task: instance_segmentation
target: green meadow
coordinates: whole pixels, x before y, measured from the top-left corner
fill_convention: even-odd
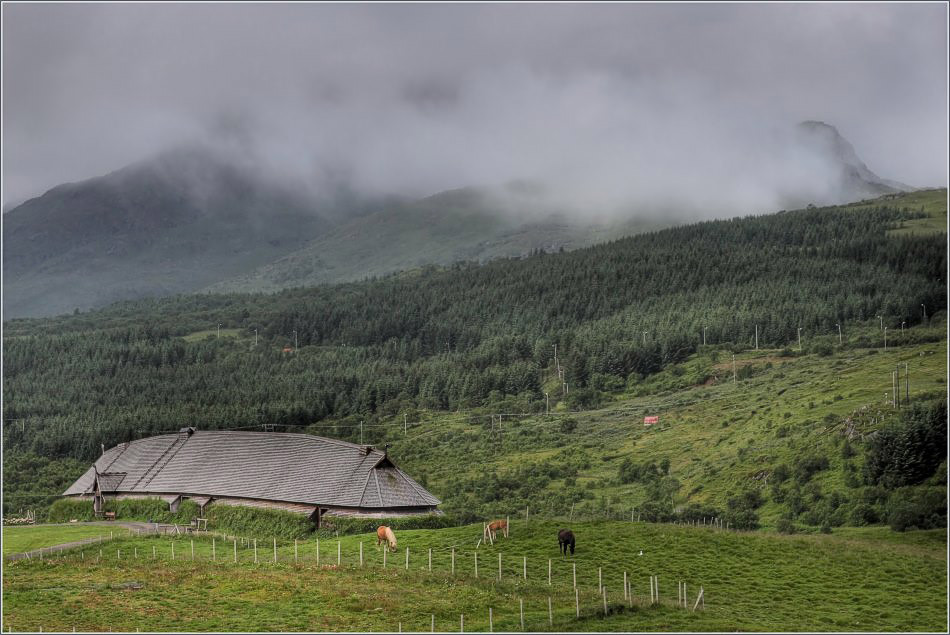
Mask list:
[[[253,540],[214,538],[202,537],[124,537],[99,545],[74,549],[59,558],[8,563],[4,571],[3,624],[15,632],[44,630],[141,631],[429,631],[434,616],[436,630],[451,631],[489,631],[489,608],[495,631],[520,631],[522,601],[526,631],[941,631],[947,628],[945,531],[896,533],[879,527],[833,535],[788,536],[719,530],[705,527],[613,521],[569,523],[578,538],[575,555],[560,556],[555,533],[567,523],[528,519],[512,518],[510,538],[479,546],[481,524],[450,529],[399,531],[396,551],[384,557],[371,534],[301,541],[295,544],[279,540],[275,565],[273,541],[259,537],[255,565]],[[649,576],[657,576],[661,603],[650,606]],[[686,583],[688,609],[677,605],[679,582]],[[607,594],[607,615],[598,588],[598,574]],[[624,599],[624,572],[633,595]],[[700,608],[693,610],[700,587],[704,592]],[[576,566],[577,606],[573,589]]]

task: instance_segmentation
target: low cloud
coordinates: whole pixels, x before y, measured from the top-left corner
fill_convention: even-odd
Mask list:
[[[4,203],[30,196],[62,182],[95,176],[173,146],[198,142],[212,143],[231,158],[317,193],[340,182],[364,193],[418,196],[469,185],[497,187],[516,179],[538,184],[543,196],[507,195],[512,208],[542,207],[591,216],[679,212],[697,217],[762,212],[780,208],[790,199],[822,201],[836,197],[834,166],[795,136],[794,124],[808,118],[835,124],[877,174],[921,186],[946,184],[946,5],[541,5],[4,5],[4,9]]]

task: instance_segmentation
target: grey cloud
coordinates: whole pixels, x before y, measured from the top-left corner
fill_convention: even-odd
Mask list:
[[[4,203],[34,195],[54,185],[103,173],[171,146],[200,140],[216,143],[271,172],[318,189],[331,174],[367,191],[424,195],[452,187],[499,184],[514,179],[542,180],[558,205],[592,214],[681,208],[740,213],[775,209],[790,192],[832,196],[827,163],[797,145],[789,130],[798,120],[819,119],[835,124],[871,168],[883,176],[918,185],[947,184],[946,5],[212,5],[52,5],[3,4]]]

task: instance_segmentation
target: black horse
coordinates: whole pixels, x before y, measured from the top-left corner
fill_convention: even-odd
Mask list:
[[[573,555],[575,551],[575,537],[571,530],[563,529],[558,532],[559,551],[564,555],[567,555],[568,546],[570,549],[570,553]]]

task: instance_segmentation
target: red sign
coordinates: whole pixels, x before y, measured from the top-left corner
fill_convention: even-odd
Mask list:
[[[650,425],[658,423],[658,416],[647,416],[645,417],[644,418],[644,424],[646,425]]]

